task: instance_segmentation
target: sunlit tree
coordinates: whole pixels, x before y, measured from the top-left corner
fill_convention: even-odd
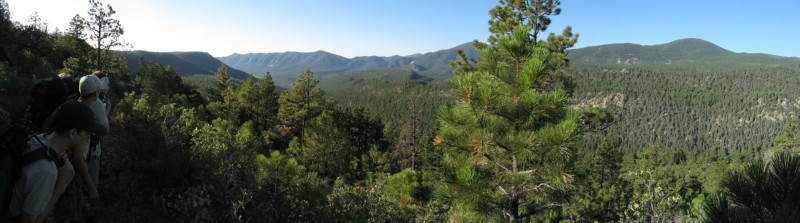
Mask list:
[[[104,64],[105,58],[111,48],[126,45],[120,37],[124,34],[124,30],[121,25],[120,21],[114,18],[113,17],[116,12],[111,5],[106,5],[97,0],[89,0],[91,7],[88,13],[88,18],[83,19],[83,25],[89,32],[89,36],[95,49],[96,69],[100,70],[104,69]]]

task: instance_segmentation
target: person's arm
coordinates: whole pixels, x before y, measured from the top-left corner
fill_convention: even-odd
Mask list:
[[[74,167],[77,173],[83,178],[84,184],[86,188],[90,198],[98,198],[99,194],[97,190],[96,185],[92,180],[88,171],[88,165],[84,162],[83,151],[83,146],[77,148],[73,148],[72,160],[79,160]],[[89,156],[91,156],[91,152],[89,152]]]
[[[64,157],[63,155],[62,160],[64,162],[63,166],[58,168],[58,175],[55,187],[52,195],[43,213],[39,215],[31,215],[24,212],[22,214],[22,222],[30,222],[39,223],[44,222],[47,218],[49,214],[54,208],[56,203],[64,192],[75,175],[73,167],[65,155]]]
[[[95,118],[98,123],[99,124],[106,128],[106,133],[107,135],[110,131],[110,125],[108,117],[108,112],[110,107],[109,105],[111,104],[105,104],[103,103],[98,101],[98,102],[92,104],[90,107],[95,114]],[[103,105],[107,105],[104,108]]]
[[[110,113],[111,105],[111,101],[110,97],[106,96],[105,105],[106,105],[105,110],[106,115],[108,115]]]

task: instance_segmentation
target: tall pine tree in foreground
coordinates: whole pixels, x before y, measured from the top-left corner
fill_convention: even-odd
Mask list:
[[[304,132],[310,121],[323,113],[325,103],[324,92],[318,86],[319,80],[315,78],[313,72],[307,67],[303,72],[298,75],[297,80],[288,90],[282,92],[279,98],[278,118],[281,126],[279,131],[285,138],[290,139],[293,137],[298,137],[298,143],[302,146],[305,142]]]
[[[567,64],[562,53],[552,50],[551,44],[566,44],[562,41],[552,43],[534,40],[531,27],[519,20],[511,32],[495,31],[496,41],[490,45],[476,42],[476,47],[482,51],[473,68],[470,63],[457,64],[456,71],[452,81],[457,100],[452,106],[440,109],[439,116],[440,130],[433,143],[444,152],[445,174],[444,184],[438,194],[450,197],[452,204],[450,214],[451,220],[460,221],[464,220],[517,222],[530,220],[533,215],[563,205],[549,195],[573,181],[567,165],[572,153],[570,145],[579,131],[580,113],[568,107],[570,93],[569,84],[560,78],[560,69]],[[566,32],[567,48],[577,39],[570,32]],[[535,7],[535,3],[525,1],[528,7]],[[518,17],[509,16],[515,12],[507,12],[510,20]]]

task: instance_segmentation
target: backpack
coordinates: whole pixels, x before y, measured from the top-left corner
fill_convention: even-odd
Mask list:
[[[14,185],[21,175],[22,168],[27,165],[41,159],[46,159],[56,162],[58,167],[64,164],[58,157],[57,153],[51,148],[46,146],[35,134],[33,130],[20,122],[14,123],[8,113],[0,106],[0,203],[0,215],[4,219],[7,214],[9,208]],[[28,141],[36,139],[41,147],[34,150],[23,155],[23,153],[28,147]]]
[[[47,123],[49,116],[60,106],[71,98],[66,82],[57,76],[53,76],[44,79],[36,83],[31,90],[31,101],[29,110],[33,127],[40,132],[48,132],[49,123]]]

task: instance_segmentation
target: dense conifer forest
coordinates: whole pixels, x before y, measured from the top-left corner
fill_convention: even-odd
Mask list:
[[[476,59],[458,53],[450,65],[451,76],[427,76],[412,69],[371,68],[318,78],[314,67],[304,68],[290,86],[278,87],[268,72],[238,80],[224,63],[210,76],[182,73],[175,67],[117,52],[91,42],[91,21],[76,22],[66,31],[51,30],[33,17],[28,24],[10,21],[11,8],[0,0],[0,105],[20,120],[29,118],[30,88],[39,80],[64,72],[79,77],[101,69],[111,75],[111,132],[104,140],[98,200],[92,200],[86,216],[88,222],[661,222],[772,222],[798,218],[800,166],[798,155],[800,123],[797,117],[800,106],[800,68],[791,60],[752,60],[714,49],[709,55],[692,51],[679,61],[615,64],[613,57],[601,53],[571,55],[569,50],[579,39],[579,30],[566,29],[559,34],[543,35],[551,19],[558,19],[560,1],[502,0],[492,11],[487,42],[475,41]],[[671,55],[690,51],[686,48],[672,48]]]

